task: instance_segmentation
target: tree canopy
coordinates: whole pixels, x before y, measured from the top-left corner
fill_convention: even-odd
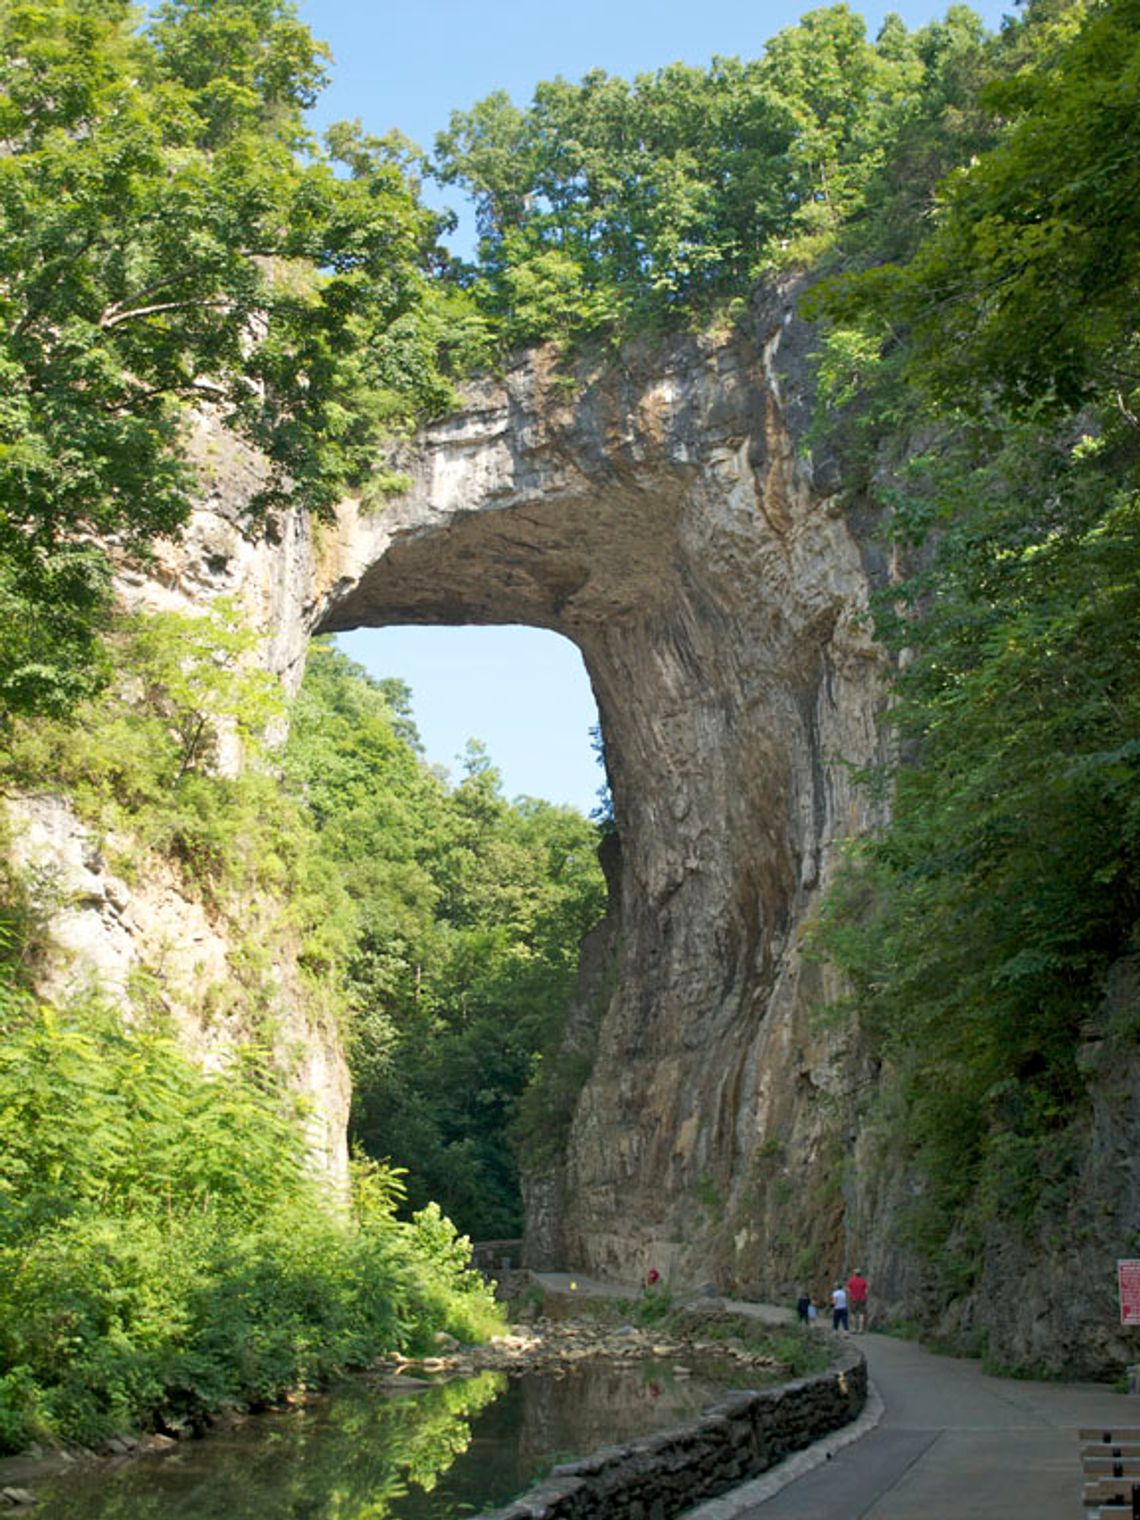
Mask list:
[[[530,108],[518,108],[501,91],[458,113],[437,140],[436,169],[443,182],[461,185],[474,197],[481,239],[476,299],[513,342],[700,319],[718,303],[745,294],[753,279],[789,261],[813,259],[864,205],[870,181],[889,159],[908,123],[954,89],[950,79],[965,49],[981,49],[985,34],[973,13],[957,5],[940,21],[912,33],[891,16],[872,42],[861,17],[840,4],[811,12],[769,42],[758,60],[718,58],[705,70],[677,63],[627,82],[595,69],[575,85],[560,78],[538,84]]]
[[[465,340],[456,295],[436,290],[438,216],[423,208],[398,146],[341,126],[321,146],[306,131],[302,114],[324,84],[326,55],[284,0],[165,0],[139,29],[127,0],[13,0],[0,11],[0,601],[0,700],[7,709],[62,711],[103,677],[93,637],[106,608],[110,552],[143,551],[156,535],[175,534],[187,517],[194,479],[185,442],[193,417],[205,413],[259,450],[267,465],[253,512],[294,504],[322,512],[354,485],[383,480],[381,445],[393,427],[447,404],[446,351]]]
[[[830,904],[824,942],[853,977],[853,1008],[895,1070],[895,1119],[928,1187],[915,1207],[915,1239],[943,1270],[947,1293],[975,1280],[985,1228],[995,1218],[1032,1232],[1070,1197],[1088,1100],[1089,1038],[1127,1052],[1140,1032],[1135,1010],[1108,1017],[1103,1000],[1109,968],[1135,947],[1140,908],[1140,377],[1135,367],[1138,211],[1134,192],[1140,9],[1128,0],[1031,6],[976,98],[993,117],[990,146],[954,167],[932,190],[926,225],[883,262],[866,227],[846,248],[847,269],[816,291],[813,308],[829,321],[833,381],[857,353],[861,372],[817,425],[860,459],[852,478],[882,509],[905,574],[877,606],[878,631],[904,658],[891,719],[906,756],[893,775],[894,819],[881,836],[858,844]]]

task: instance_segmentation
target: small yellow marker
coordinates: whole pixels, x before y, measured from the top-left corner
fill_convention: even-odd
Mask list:
[[[577,1290],[577,1284],[575,1280],[571,1280],[569,1284],[570,1291]]]

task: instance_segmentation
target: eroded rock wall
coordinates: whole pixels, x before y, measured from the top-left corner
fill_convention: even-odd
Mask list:
[[[313,1159],[338,1183],[347,1176],[348,1069],[334,1022],[298,971],[293,945],[278,921],[280,905],[267,896],[226,915],[207,905],[172,865],[126,833],[108,836],[82,821],[66,796],[46,794],[0,798],[13,857],[35,883],[52,949],[40,971],[41,991],[56,998],[94,989],[125,1005],[134,998],[159,1003],[171,1017],[187,1050],[207,1069],[220,1069],[254,1032],[254,1024],[271,1025],[282,1068],[308,1105],[308,1142]],[[300,682],[309,633],[308,602],[316,579],[310,527],[302,514],[281,514],[265,533],[252,531],[244,508],[264,477],[261,461],[202,416],[191,444],[206,488],[182,540],[158,545],[153,565],[123,569],[116,584],[121,604],[133,611],[201,612],[215,597],[230,597],[261,637],[258,659],[292,693]],[[234,771],[244,760],[234,735],[220,735],[219,756],[222,766]],[[259,963],[275,945],[267,963],[250,972],[250,945]]]
[[[890,574],[875,548],[874,523],[844,500],[842,460],[810,460],[812,330],[795,315],[795,290],[766,290],[732,333],[674,338],[560,366],[548,352],[526,354],[500,379],[470,388],[463,411],[426,430],[403,461],[414,487],[373,517],[347,504],[323,548],[312,598],[312,626],[332,630],[397,623],[527,623],[561,632],[581,649],[598,700],[622,853],[613,917],[590,951],[613,959],[586,976],[570,1033],[597,1041],[593,1070],[576,1109],[563,1164],[528,1178],[528,1260],[636,1281],[651,1266],[675,1282],[768,1297],[790,1295],[799,1283],[819,1293],[858,1263],[871,1275],[879,1313],[931,1321],[935,1304],[917,1258],[901,1243],[895,1221],[917,1186],[896,1146],[884,1152],[865,1119],[886,1075],[856,1038],[820,1017],[840,989],[810,951],[810,928],[843,841],[873,826],[875,804],[852,774],[883,758],[886,663],[864,620],[871,589]],[[1121,1182],[1120,1154],[1140,1152],[1133,1079],[1089,1071],[1093,1110],[1084,1174],[1096,1201],[1046,1236],[1016,1246],[996,1231],[977,1290],[955,1308],[959,1326],[1008,1365],[1032,1363],[1049,1340],[1073,1366],[1102,1370],[1124,1343],[1111,1332],[1112,1257],[1139,1241],[1134,1167]],[[1099,1285],[1077,1303],[1070,1285],[1084,1275]]]
[[[338,1183],[347,1176],[348,1073],[337,1032],[304,984],[276,922],[277,905],[269,898],[246,904],[240,920],[220,916],[191,891],[170,863],[141,849],[129,835],[99,835],[77,815],[66,796],[38,795],[8,798],[4,805],[13,858],[39,885],[38,898],[48,909],[45,926],[52,950],[39,970],[40,992],[59,1001],[93,990],[126,1007],[133,1003],[157,1004],[171,1017],[185,1050],[206,1070],[222,1070],[254,1033],[253,1020],[272,1020],[274,1044],[290,1084],[306,1098],[308,1149],[319,1166]],[[282,945],[272,964],[258,971],[256,989],[241,964],[250,943]]]
[[[315,623],[328,630],[395,623],[529,623],[566,634],[582,651],[599,705],[622,851],[617,981],[600,1028],[596,1061],[573,1126],[565,1169],[530,1240],[533,1259],[554,1254],[594,1272],[634,1278],[647,1269],[749,1292],[770,1291],[804,1270],[835,1271],[844,1259],[841,1114],[851,1070],[838,1037],[816,1029],[815,1008],[827,992],[822,969],[804,963],[803,939],[840,839],[866,828],[871,816],[849,773],[879,756],[884,665],[862,621],[873,567],[831,489],[815,481],[802,446],[809,330],[793,317],[791,298],[768,293],[745,328],[712,338],[680,337],[558,373],[549,354],[529,354],[499,382],[473,389],[465,412],[427,430],[407,460],[415,487],[371,519],[348,505],[321,567],[327,586]]]

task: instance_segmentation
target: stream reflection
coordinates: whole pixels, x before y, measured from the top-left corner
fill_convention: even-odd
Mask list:
[[[642,1363],[630,1368],[588,1363],[562,1378],[533,1375],[515,1378],[492,1372],[389,1400],[354,1382],[309,1408],[257,1417],[171,1451],[27,1483],[44,1502],[34,1511],[39,1520],[279,1520],[450,1520],[501,1505],[523,1491],[560,1461],[684,1421],[722,1391],[731,1374],[718,1368],[703,1369],[700,1377],[676,1378],[669,1364]]]

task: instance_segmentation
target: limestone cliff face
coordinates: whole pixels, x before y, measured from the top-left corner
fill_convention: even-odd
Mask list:
[[[40,991],[57,999],[91,988],[125,1005],[134,993],[156,1002],[170,1015],[186,1050],[207,1070],[221,1070],[250,1035],[251,1002],[261,1004],[273,1022],[276,1046],[291,1084],[308,1100],[308,1144],[315,1162],[337,1182],[347,1175],[348,1072],[335,1030],[322,1018],[287,951],[259,975],[252,997],[240,965],[245,944],[275,942],[272,901],[248,902],[239,923],[208,910],[168,861],[142,852],[130,837],[99,837],[75,813],[65,796],[8,797],[4,804],[13,857],[43,887],[42,898],[51,908],[45,925],[52,949],[39,974]],[[120,855],[133,863],[129,883],[114,865]]]
[[[568,380],[540,353],[470,393],[465,411],[427,430],[409,459],[414,488],[373,518],[347,507],[324,557],[315,626],[332,630],[396,623],[527,623],[562,632],[580,647],[597,696],[622,848],[617,985],[600,1027],[594,1070],[574,1122],[556,1217],[531,1234],[531,1256],[559,1257],[596,1272],[637,1277],[650,1265],[675,1277],[754,1292],[788,1284],[798,1271],[835,1271],[844,1260],[841,1115],[852,1073],[836,1038],[816,1032],[812,1013],[826,991],[822,969],[804,963],[802,940],[840,839],[868,827],[867,805],[848,775],[878,755],[884,665],[862,622],[871,571],[847,517],[798,451],[805,404],[800,378],[811,336],[783,298],[769,294],[746,332],[631,349],[594,371],[583,361]]]
[[[169,1013],[187,1050],[207,1069],[219,1069],[250,1035],[251,1017],[269,1017],[284,1069],[309,1106],[309,1144],[314,1160],[337,1182],[347,1174],[348,1069],[335,1029],[299,975],[287,938],[276,931],[273,901],[247,902],[236,916],[210,911],[167,860],[148,854],[131,837],[101,837],[78,817],[66,796],[38,795],[0,798],[14,860],[41,884],[48,938],[53,948],[40,979],[42,992],[61,998],[81,988],[96,988],[119,1001],[141,987]],[[219,595],[235,598],[250,624],[262,632],[261,660],[292,691],[301,679],[308,636],[304,605],[313,577],[308,524],[300,513],[278,519],[267,536],[250,534],[242,510],[263,476],[260,461],[202,418],[192,445],[208,487],[181,542],[158,545],[155,563],[146,570],[124,570],[118,578],[118,598],[131,610],[195,612]],[[255,987],[243,963],[249,945],[279,945],[273,963],[257,971]],[[231,769],[243,763],[236,744],[223,734],[219,758]],[[118,860],[130,861],[130,881]]]
[[[525,355],[502,379],[471,388],[462,412],[426,430],[401,464],[415,481],[408,493],[371,518],[348,503],[321,551],[308,617],[321,630],[401,623],[528,623],[561,632],[580,647],[598,700],[620,840],[620,879],[610,919],[589,948],[569,1038],[596,1046],[593,1070],[576,1110],[564,1163],[527,1179],[529,1260],[636,1280],[651,1266],[677,1282],[767,1296],[790,1296],[799,1281],[819,1290],[858,1263],[870,1272],[880,1312],[933,1319],[920,1265],[900,1243],[894,1221],[916,1186],[903,1157],[882,1150],[862,1119],[885,1076],[852,1036],[826,1027],[819,1012],[837,992],[827,968],[805,955],[805,940],[842,842],[873,825],[872,802],[850,776],[882,755],[886,665],[863,620],[871,588],[886,576],[867,523],[839,502],[842,465],[809,463],[811,330],[794,315],[794,292],[765,292],[742,328],[718,337],[680,337],[560,371],[545,353]],[[1132,1056],[1108,1079],[1089,1067],[1094,1106],[1083,1173],[1094,1203],[1020,1246],[995,1234],[978,1289],[943,1322],[1008,1364],[1038,1363],[1049,1342],[1069,1367],[1099,1372],[1122,1354],[1111,1328],[1112,1259],[1139,1246],[1134,1163],[1124,1176],[1120,1158],[1140,1151]],[[1078,1300],[1072,1285],[1086,1276],[1098,1285]]]

